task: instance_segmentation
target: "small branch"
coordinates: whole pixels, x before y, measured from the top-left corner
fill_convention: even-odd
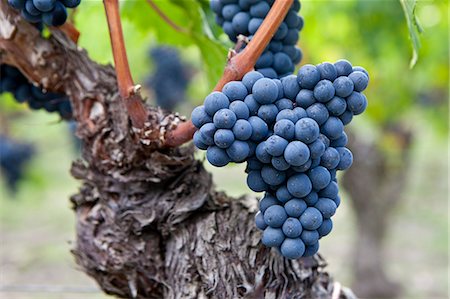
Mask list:
[[[241,80],[244,75],[253,69],[256,62],[278,29],[293,3],[293,0],[276,0],[262,24],[254,36],[245,49],[238,54],[230,58],[224,71],[224,74],[214,88],[215,91],[220,91],[226,83],[235,80]],[[192,139],[196,129],[190,120],[188,122],[182,123],[173,130],[168,132],[166,135],[166,146],[171,147],[176,147]]]
[[[131,74],[127,57],[120,16],[119,11],[119,5],[118,0],[104,0],[104,4],[106,13],[110,36],[114,59],[119,91],[121,96],[124,100],[130,117],[132,121],[133,126],[137,128],[143,128],[147,119],[147,112],[141,101],[140,97],[135,94],[135,88]]]
[[[62,26],[57,27],[53,27],[63,32],[76,44],[78,43],[78,38],[79,40],[80,33],[73,24],[74,23],[68,22],[67,22],[62,25]]]
[[[147,1],[149,4],[158,15],[170,26],[177,32],[186,33],[187,31],[183,28],[174,23],[156,4],[153,0],[147,0]]]

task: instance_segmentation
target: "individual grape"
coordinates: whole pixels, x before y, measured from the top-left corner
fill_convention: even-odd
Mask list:
[[[283,43],[280,41],[272,40],[269,44],[268,48],[272,53],[276,53],[282,51],[283,47]]]
[[[288,141],[281,137],[277,135],[272,135],[266,140],[265,144],[265,148],[268,154],[272,156],[279,156],[283,155],[284,151],[288,145]]]
[[[284,158],[284,156],[280,156],[276,157],[272,157],[271,162],[272,166],[277,170],[281,171],[285,171],[285,170],[289,169],[290,165]]]
[[[23,103],[30,99],[32,97],[29,85],[23,84],[19,86],[18,86],[14,92],[14,96],[16,100],[20,103]]]
[[[351,63],[349,61],[342,59],[334,63],[337,72],[337,76],[347,76],[353,71]]]
[[[301,119],[307,117],[307,115],[306,110],[300,107],[295,107],[293,111],[297,118],[297,119]]]
[[[261,18],[253,18],[249,21],[248,28],[248,32],[251,34],[255,34],[258,29],[261,25],[263,21],[263,19]]]
[[[248,120],[252,127],[252,135],[250,139],[253,141],[260,141],[266,138],[269,132],[269,130],[267,124],[260,118],[255,116],[251,116]]]
[[[370,81],[370,78],[368,73],[364,68],[359,66],[354,66],[356,67],[353,67],[352,71],[355,72],[359,71],[364,73]]]
[[[25,9],[30,15],[35,16],[39,16],[41,15],[41,11],[37,9],[34,5],[32,0],[27,0],[25,4]]]
[[[214,124],[212,123],[207,123],[201,127],[199,131],[200,134],[204,143],[208,145],[213,145],[214,143],[214,135],[216,131],[216,128]]]
[[[270,5],[266,2],[262,1],[255,4],[250,7],[250,15],[255,18],[265,18],[270,9]]]
[[[332,181],[325,187],[325,188],[319,191],[319,195],[320,197],[331,198],[336,198],[338,194],[338,186],[336,182]]]
[[[196,147],[202,150],[207,150],[207,149],[209,145],[204,141],[202,136],[200,132],[198,131],[197,130],[194,134],[193,138],[193,142]]]
[[[237,32],[247,32],[248,26],[250,19],[250,15],[247,13],[243,12],[239,12],[233,17],[232,21],[232,25],[233,29]]]
[[[327,121],[322,125],[321,129],[322,133],[326,136],[331,140],[333,140],[338,138],[342,135],[344,128],[344,126],[342,122],[339,118],[335,117],[329,117]]]
[[[263,166],[263,162],[262,164],[257,158],[249,158],[247,162],[247,164],[245,172],[248,173],[249,171],[256,170],[261,170]]]
[[[276,101],[275,104],[277,107],[279,111],[286,110],[284,109],[292,110],[294,108],[293,103],[292,101],[286,98],[282,98],[282,99]],[[278,118],[278,115],[277,116]]]
[[[237,40],[236,35],[237,37],[237,33],[234,31],[232,23],[229,21],[224,21],[223,24],[223,30],[233,42],[236,42]]]
[[[332,64],[328,62],[323,62],[325,63],[322,63],[317,66],[317,70],[319,71],[321,80],[325,80],[324,79],[328,80],[332,82],[337,78],[337,72],[336,67]]]
[[[295,126],[293,122],[291,120],[287,119],[281,119],[276,122],[274,126],[274,133],[279,136],[285,139],[286,140],[291,140],[294,138],[295,134]]]
[[[353,82],[354,86],[354,90],[358,92],[361,92],[367,88],[369,81],[369,80],[368,76],[364,73],[360,71],[354,71],[347,77]]]
[[[306,108],[306,112],[309,118],[311,118],[316,121],[316,123],[320,126],[326,122],[329,117],[329,114],[327,109],[325,105],[321,103],[316,103]]]
[[[200,128],[202,126],[207,123],[212,122],[212,120],[211,116],[207,114],[204,106],[202,105],[193,109],[191,116],[192,123],[193,123],[196,128]]]
[[[313,206],[318,202],[319,198],[317,192],[313,191],[308,194],[308,195],[304,197],[304,200],[308,206]]]
[[[28,2],[32,2],[32,3],[37,10],[41,12],[48,12],[52,10],[55,6],[56,0],[33,0],[31,1],[26,1]]]
[[[311,167],[309,168],[314,168],[320,165],[321,158],[319,157],[320,158],[312,159],[311,160]]]
[[[296,29],[288,29],[287,33],[283,40],[282,39],[283,44],[288,45],[296,45],[299,39],[298,29],[294,28]]]
[[[268,186],[264,181],[261,176],[261,172],[256,170],[249,172],[247,178],[247,184],[252,191],[259,192],[266,191],[268,187]]]
[[[233,143],[235,139],[234,135],[232,131],[227,129],[219,129],[215,132],[214,137],[214,142],[219,148],[226,149]]]
[[[209,146],[207,150],[206,157],[210,164],[217,167],[222,167],[226,165],[230,162],[230,160],[225,150],[220,148],[216,146]]]
[[[296,259],[302,257],[302,255],[304,255],[305,250],[305,246],[303,242],[302,242],[300,238],[290,239],[291,238],[286,238],[283,243],[282,243],[280,248],[281,254],[285,257],[289,259]]]
[[[297,54],[297,52],[299,49],[292,45],[285,45],[287,46],[283,46],[281,50],[282,50],[282,52],[286,53],[292,61],[294,60]],[[296,76],[294,76],[294,77],[296,81]],[[297,84],[298,86],[298,83]]]
[[[74,8],[78,6],[81,2],[81,0],[58,0],[64,4],[64,6],[65,6],[69,8]]]
[[[222,15],[225,20],[230,21],[232,20],[235,15],[241,11],[241,8],[236,4],[229,4],[222,7]]]
[[[233,127],[233,133],[236,139],[246,141],[244,140],[248,140],[251,137],[252,133],[252,127],[250,123],[246,120],[242,119],[238,119]]]
[[[259,104],[254,98],[252,94],[249,94],[244,100],[244,102],[247,106],[249,110],[250,115],[253,116],[257,115],[258,110],[260,106]]]
[[[306,64],[300,68],[298,72],[297,79],[298,82],[300,87],[303,88],[312,90],[321,79],[321,75],[319,71],[315,66],[310,64]]]
[[[345,170],[349,168],[352,165],[353,161],[353,156],[350,150],[344,147],[338,147],[336,149],[339,154],[340,158],[339,163],[336,168],[339,170]]]
[[[278,28],[275,34],[272,38],[272,39],[277,40],[281,40],[285,38],[287,36],[289,28],[287,26],[283,21]],[[298,36],[298,31],[297,34]],[[281,51],[280,53],[282,53]]]
[[[298,120],[295,125],[295,136],[297,140],[301,141],[306,144],[308,144],[314,142],[319,137],[320,131],[319,127],[316,121],[310,118],[303,118],[299,120]]]
[[[222,93],[226,95],[231,102],[237,100],[244,100],[245,98],[248,94],[247,89],[243,83],[239,81],[231,81],[224,85],[223,90],[222,88]]]
[[[333,223],[331,219],[324,219],[322,224],[317,230],[319,234],[320,237],[326,236],[327,235],[331,232],[333,227]]]
[[[300,89],[299,85],[297,81],[297,77],[294,75],[290,75],[281,79],[281,82],[283,86],[284,96],[288,98],[288,99],[295,100],[298,93],[299,93]]]
[[[335,87],[333,83],[332,83],[328,80],[322,80],[317,83],[317,84],[314,88],[314,89],[313,93],[316,100],[323,103],[327,102],[333,98],[335,94]]]
[[[221,109],[214,114],[213,121],[216,128],[230,129],[233,127],[237,120],[236,114],[232,111],[229,109],[224,109]]]
[[[274,56],[272,52],[270,51],[266,51],[259,57],[255,65],[255,68],[259,69],[263,68],[267,68],[271,66],[272,65],[274,60]]]
[[[304,244],[307,245],[312,245],[318,242],[319,238],[319,234],[317,230],[303,230],[300,237]]]
[[[307,108],[316,102],[313,91],[306,89],[301,89],[297,95],[296,98],[296,102],[297,106],[305,109]]]
[[[347,99],[347,104],[348,110],[350,110],[354,115],[358,115],[362,113],[366,109],[367,105],[367,101],[366,97],[362,94],[357,92],[353,92]]]
[[[298,198],[304,197],[305,196],[310,193],[312,189],[312,185],[310,179],[304,174],[297,174],[290,177],[287,182],[287,187],[289,192],[294,196]]]
[[[285,21],[289,29],[290,28],[296,28],[300,25],[301,19],[298,15],[294,10],[289,10],[287,15],[286,16],[284,21]]]
[[[333,83],[334,88],[337,96],[342,97],[347,97],[352,93],[354,89],[354,85],[352,80],[345,76],[341,76],[336,79]]]
[[[288,216],[292,217],[299,218],[304,211],[306,210],[307,206],[306,202],[303,200],[296,198],[295,198],[286,202],[284,206],[286,212]]]
[[[8,4],[14,8],[19,10],[24,9],[26,0],[8,0]]]
[[[293,123],[295,124],[298,120],[299,119],[294,110],[286,109],[282,110],[277,114],[276,120],[277,122],[284,119],[289,120]]]
[[[278,77],[278,76],[276,72],[273,68],[262,68],[257,70],[265,76],[263,77],[271,78],[269,79],[274,79]]]
[[[321,158],[321,165],[325,167],[330,170],[336,168],[338,165],[340,160],[340,156],[338,151],[334,148],[330,147],[328,147],[325,151]]]
[[[316,166],[318,167],[313,168],[309,171],[308,176],[312,184],[313,189],[316,190],[320,190],[325,188],[331,181],[331,177],[330,173],[325,167],[321,166]]]
[[[63,25],[66,21],[68,16],[66,8],[61,2],[56,1],[53,10],[52,10],[48,12],[44,12],[42,15],[42,19],[45,24],[49,26],[59,26]]]
[[[319,248],[319,242],[314,243],[316,244],[306,246],[305,249],[304,254],[303,252],[303,257],[308,257],[312,256],[318,252]]]
[[[284,234],[281,228],[273,228],[269,226],[265,229],[263,233],[262,240],[261,240],[264,245],[268,247],[277,247],[281,245],[285,239],[285,238]]]
[[[295,166],[300,166],[307,162],[310,157],[310,154],[309,149],[303,142],[299,141],[291,141],[286,147],[284,153],[284,157],[285,159],[290,165]]]
[[[287,215],[284,208],[282,206],[278,205],[272,205],[265,210],[264,215],[264,220],[267,225],[273,228],[279,228],[283,225],[287,218]]]
[[[296,238],[300,236],[302,232],[302,226],[299,220],[295,218],[289,217],[291,218],[287,218],[285,222],[283,223],[282,228],[283,232],[287,238]]]
[[[347,110],[344,113],[339,116],[339,118],[342,122],[344,125],[344,126],[350,123],[353,117],[353,113],[351,111]]]
[[[248,92],[252,92],[252,88],[255,82],[264,77],[262,74],[256,71],[251,71],[244,75],[242,82],[245,86],[246,87]]]
[[[310,158],[308,161],[303,164],[299,166],[291,166],[292,169],[296,172],[305,172],[311,168],[312,161]]]
[[[27,21],[31,23],[36,24],[42,21],[42,15],[40,15],[34,16],[30,14],[27,10],[23,9],[21,12],[22,17]]]
[[[259,208],[262,213],[264,213],[268,207],[275,205],[279,205],[280,203],[275,197],[268,193],[266,193],[263,198],[259,201]]]
[[[235,100],[229,105],[229,109],[234,112],[238,120],[239,119],[248,119],[250,115],[250,112],[248,107],[244,102],[239,100]]]
[[[277,100],[278,96],[278,88],[276,84],[273,80],[267,78],[263,78],[255,82],[252,89],[253,96],[256,101],[261,104],[271,104],[275,102]]]
[[[278,112],[277,106],[273,104],[269,104],[267,105],[261,105],[259,109],[258,110],[258,117],[259,117],[264,120],[267,124],[272,124],[276,119]]]
[[[336,205],[338,208],[341,202],[341,199],[338,195],[335,199],[334,197],[333,200],[336,204]]]
[[[255,154],[258,160],[263,163],[270,163],[272,158],[267,152],[266,149],[266,143],[264,142],[262,142],[258,144],[255,151]]]
[[[275,186],[279,185],[285,181],[286,177],[286,173],[282,171],[279,171],[272,167],[268,165],[262,167],[261,172],[261,176],[264,182],[268,184],[268,185]]]
[[[317,139],[317,140],[309,144],[308,146],[310,153],[310,155],[311,159],[315,159],[320,158],[325,151],[326,148],[324,143],[321,139]]]
[[[328,198],[319,198],[318,202],[315,204],[315,208],[319,210],[322,214],[324,218],[330,218],[335,214],[337,206],[336,205],[334,201]]]
[[[303,213],[300,217],[300,221],[304,229],[309,230],[315,230],[319,228],[322,223],[323,219],[321,212],[317,209],[313,207],[308,207]]]
[[[264,219],[263,214],[259,211],[258,211],[255,216],[255,221],[257,228],[261,230],[265,230],[268,226],[267,225],[264,221]]]
[[[278,74],[283,74],[288,73],[294,70],[294,66],[291,60],[288,55],[282,52],[279,52],[275,54],[274,55],[273,67]]]
[[[347,105],[346,101],[342,98],[335,96],[330,101],[325,104],[327,109],[328,109],[330,115],[337,116],[341,115],[342,114],[346,111]]]
[[[207,96],[204,101],[204,107],[206,112],[212,117],[216,114],[215,113],[221,109],[228,108],[230,104],[230,102],[227,96],[220,92],[214,91]]]
[[[247,142],[242,141],[238,140],[235,140],[230,146],[230,147],[226,149],[226,152],[231,160],[231,161],[236,162],[242,162],[250,156],[250,148]]]

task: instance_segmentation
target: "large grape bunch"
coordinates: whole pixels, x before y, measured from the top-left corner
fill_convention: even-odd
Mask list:
[[[63,119],[70,119],[72,116],[72,108],[69,99],[64,95],[54,93],[46,92],[30,83],[26,77],[16,68],[2,63],[0,66],[0,95],[4,92],[9,92],[13,94],[17,102],[22,103],[27,102],[29,107],[34,110],[43,109],[49,112],[57,112]]]
[[[308,65],[301,67],[297,75],[290,75],[279,80],[267,78],[257,71],[248,72],[242,80],[227,83],[221,92],[214,91],[206,97],[204,104],[194,109],[192,113],[192,122],[198,129],[194,135],[194,143],[199,149],[206,150],[206,158],[212,165],[220,167],[232,162],[238,163],[246,161],[247,183],[251,190],[265,193],[259,204],[260,211],[256,214],[256,226],[263,231],[262,243],[269,247],[277,247],[284,257],[292,259],[313,255],[318,251],[320,238],[330,233],[332,226],[332,217],[340,203],[336,174],[337,170],[345,170],[351,166],[353,158],[352,153],[346,148],[347,136],[344,131],[344,126],[350,123],[354,115],[360,114],[367,108],[367,99],[361,92],[367,87],[369,79],[368,73],[362,67],[353,67],[347,60],[340,60],[333,64],[325,63],[316,66]]]
[[[181,59],[176,49],[168,47],[159,47],[151,49],[150,53],[151,57],[155,65],[155,68],[153,73],[146,83],[155,93],[157,105],[168,110],[173,110],[176,106],[178,104],[186,100],[186,91],[190,81],[189,76],[189,68]]]
[[[31,23],[38,23],[42,22],[49,26],[61,26],[66,22],[68,14],[67,13],[67,8],[75,8],[80,4],[81,0],[8,0],[9,5],[16,9],[20,10],[22,17],[26,20]]]
[[[0,169],[6,181],[8,187],[11,191],[15,192],[17,189],[17,185],[20,180],[23,176],[24,169],[29,160],[31,159],[35,151],[33,146],[31,144],[23,143],[18,142],[11,139],[5,135],[0,135]]]
[[[304,21],[298,14],[301,6],[299,0],[295,0],[287,15],[275,34],[267,47],[256,63],[255,69],[261,73],[266,77],[273,78],[280,78],[292,74],[295,68],[302,58],[302,52],[296,46],[299,39],[299,32],[303,27]],[[244,35],[251,39],[258,29],[267,15],[275,0],[212,0],[210,3],[211,9],[216,13],[216,21],[232,41],[236,43],[238,35]]]

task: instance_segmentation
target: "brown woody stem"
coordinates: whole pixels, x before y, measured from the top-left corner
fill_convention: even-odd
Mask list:
[[[244,75],[253,69],[256,62],[278,29],[293,3],[293,0],[276,0],[257,32],[244,50],[230,59],[225,67],[224,74],[214,88],[215,91],[220,91],[226,83],[235,80],[241,80]],[[188,122],[182,123],[173,130],[168,132],[166,135],[166,145],[170,147],[176,147],[192,139],[196,129],[190,120]]]

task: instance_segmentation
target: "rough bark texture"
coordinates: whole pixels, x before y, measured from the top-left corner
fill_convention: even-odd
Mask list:
[[[390,155],[380,149],[380,145],[373,142],[364,141],[363,138],[356,138],[352,135],[349,136],[349,147],[354,155],[354,165],[344,174],[343,185],[349,193],[354,207],[357,221],[357,234],[353,259],[353,270],[355,278],[353,289],[357,295],[363,298],[391,298],[399,296],[401,292],[401,286],[388,278],[383,267],[386,264],[383,257],[384,241],[396,206],[402,197],[406,181],[406,175],[408,169],[412,136],[410,132],[400,126],[385,128],[384,136],[388,136],[397,142],[390,142],[391,150]]]
[[[351,291],[334,282],[324,270],[325,263],[319,256],[295,261],[286,260],[276,253],[265,248],[259,243],[260,235],[253,222],[256,200],[247,198],[233,199],[214,191],[210,174],[206,172],[200,161],[195,160],[191,146],[168,149],[162,148],[164,133],[174,127],[180,121],[179,117],[149,107],[149,120],[145,130],[137,131],[132,128],[119,95],[113,67],[97,65],[89,59],[85,51],[79,49],[57,29],[49,39],[41,38],[36,30],[24,21],[6,4],[6,0],[0,0],[0,62],[16,66],[31,80],[51,91],[64,92],[70,96],[76,118],[80,125],[77,133],[84,141],[83,159],[73,163],[72,175],[83,182],[80,191],[72,199],[77,218],[76,244],[73,252],[77,262],[86,273],[94,278],[106,293],[128,298],[353,298]]]

